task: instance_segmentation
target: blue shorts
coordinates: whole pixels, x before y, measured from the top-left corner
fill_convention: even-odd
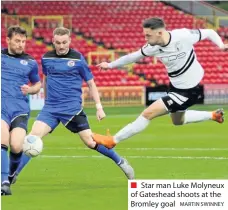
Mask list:
[[[1,100],[2,104],[1,113],[1,119],[3,120],[9,125],[10,129],[11,130],[12,130],[11,126],[13,126],[13,128],[18,127],[20,127],[26,130],[27,132],[27,125],[29,117],[30,111],[29,104],[24,100],[8,98],[2,98]],[[21,118],[20,119],[20,120],[17,119]]]
[[[77,133],[84,130],[89,129],[90,129],[87,117],[83,110],[81,110],[72,115],[73,114],[61,113],[54,113],[48,108],[44,106],[44,107],[38,115],[36,120],[44,122],[46,124],[51,127],[52,131],[57,127],[60,122],[69,130],[74,133]]]

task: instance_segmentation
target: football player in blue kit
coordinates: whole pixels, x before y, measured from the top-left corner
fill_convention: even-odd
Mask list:
[[[22,157],[22,147],[25,136],[26,136],[27,126],[30,110],[27,94],[36,94],[41,89],[41,84],[38,72],[38,65],[34,58],[24,52],[26,43],[27,35],[26,30],[18,26],[11,26],[8,30],[8,32],[6,40],[8,47],[7,49],[2,49],[1,62],[1,102],[2,106],[1,111],[1,195],[11,195],[10,184],[12,176],[13,177]],[[8,147],[10,147],[10,152],[8,157]],[[29,81],[32,85],[28,86]]]
[[[127,161],[121,157],[113,150],[105,147],[93,141],[92,134],[86,115],[82,107],[82,86],[83,80],[86,81],[96,105],[96,115],[98,120],[102,120],[105,116],[100,100],[99,94],[90,69],[81,53],[71,48],[70,47],[71,40],[70,35],[70,31],[65,28],[61,27],[55,29],[53,33],[53,42],[55,49],[52,51],[46,53],[42,58],[42,68],[44,76],[43,83],[45,99],[45,105],[34,123],[28,139],[33,137],[31,135],[39,136],[41,138],[54,130],[60,122],[69,130],[74,133],[77,133],[86,146],[97,151],[103,155],[108,157],[114,161],[126,175],[128,179],[134,179],[134,171]],[[18,169],[17,174],[21,171],[23,167],[27,164],[30,158],[29,159],[25,154]]]

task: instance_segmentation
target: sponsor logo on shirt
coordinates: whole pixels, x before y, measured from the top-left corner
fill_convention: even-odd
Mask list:
[[[67,65],[70,67],[73,67],[75,64],[75,62],[71,60],[72,61],[68,61]]]
[[[23,65],[28,65],[28,62],[26,60],[22,60],[19,62]]]

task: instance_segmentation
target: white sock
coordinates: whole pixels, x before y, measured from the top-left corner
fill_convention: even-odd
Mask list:
[[[213,119],[212,118],[212,112],[202,111],[187,110],[185,113],[185,115],[184,124],[193,123],[205,121]]]
[[[129,124],[120,130],[114,137],[114,141],[117,143],[134,135],[140,132],[146,128],[150,122],[151,121],[147,119],[141,115],[135,120],[135,121]]]

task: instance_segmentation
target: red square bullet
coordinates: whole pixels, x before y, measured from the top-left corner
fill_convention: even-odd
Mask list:
[[[137,183],[135,182],[131,182],[131,188],[137,188]]]

